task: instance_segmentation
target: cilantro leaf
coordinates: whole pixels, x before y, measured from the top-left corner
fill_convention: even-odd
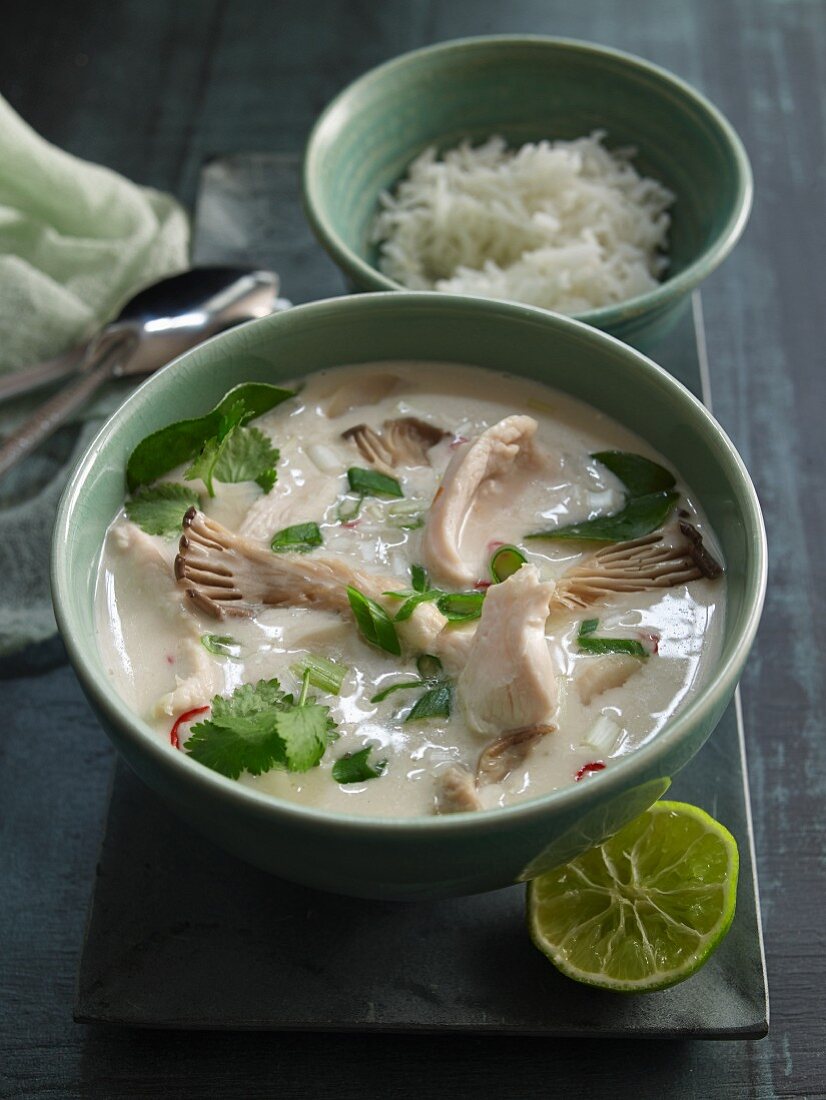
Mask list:
[[[277,679],[238,686],[231,697],[214,696],[210,718],[194,726],[184,748],[194,759],[230,778],[237,778],[245,770],[256,776],[277,766],[295,772],[306,771],[319,763],[335,728],[327,707],[313,702],[294,701],[292,696],[283,692]]]
[[[205,441],[201,450],[184,474],[187,480],[202,479],[210,496],[214,496],[213,480],[225,483],[237,483],[245,481],[255,481],[267,492],[274,486],[277,474],[275,468],[280,452],[272,444],[269,438],[257,428],[247,428],[242,426],[245,414],[243,402],[235,402],[221,418],[216,434]]]
[[[203,448],[207,440],[219,434],[222,422],[232,408],[242,403],[244,410],[241,425],[267,412],[292,396],[295,392],[264,383],[245,383],[231,389],[214,409],[206,414],[196,418],[174,422],[144,438],[135,448],[128,459],[126,472],[128,487],[132,492],[142,485],[150,484],[178,466],[195,458]]]
[[[215,480],[225,483],[236,483],[247,481],[265,482],[269,487],[264,489],[267,493],[275,483],[276,475],[275,466],[279,458],[279,452],[266,435],[257,428],[251,427],[236,427],[224,438],[214,471]]]
[[[299,772],[307,771],[318,764],[327,746],[328,740],[328,708],[317,703],[307,703],[280,712],[276,718],[276,733],[283,743],[288,771]]]
[[[172,483],[162,483],[150,488],[145,488],[139,491],[132,500],[126,502],[125,508],[128,518],[148,534],[168,537],[180,533],[184,514],[192,506],[199,506],[199,497],[195,491],[184,486]]]
[[[384,774],[387,766],[387,759],[378,760],[374,766],[367,762],[372,748],[368,746],[354,753],[348,753],[338,759],[332,767],[332,777],[338,784],[347,784],[364,782],[370,779],[377,778]]]

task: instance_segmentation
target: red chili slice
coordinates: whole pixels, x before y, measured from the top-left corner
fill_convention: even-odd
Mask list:
[[[575,780],[578,781],[582,780],[587,774],[603,770],[606,766],[604,762],[600,761],[593,761],[585,764],[578,770],[575,776]]]
[[[180,749],[180,741],[179,732],[182,725],[190,721],[197,716],[209,710],[210,706],[204,706],[191,709],[181,714],[175,721],[170,732],[170,741],[173,747]]]

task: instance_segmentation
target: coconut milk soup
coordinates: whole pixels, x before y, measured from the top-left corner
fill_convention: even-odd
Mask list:
[[[226,441],[226,423],[198,457],[136,492],[106,533],[96,594],[97,639],[107,674],[120,695],[164,744],[259,791],[325,810],[377,816],[409,816],[506,806],[594,776],[654,736],[697,690],[720,653],[726,589],[713,532],[678,472],[644,442],[605,415],[552,389],[511,376],[450,364],[393,362],[324,370],[297,384],[295,395],[248,423],[214,468],[211,497],[204,471]],[[270,442],[278,448],[277,479],[241,480],[250,453]],[[172,509],[170,530],[163,528],[157,508]]]

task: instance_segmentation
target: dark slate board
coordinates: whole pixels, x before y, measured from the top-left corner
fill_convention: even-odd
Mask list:
[[[669,796],[701,805],[731,829],[741,848],[741,872],[737,913],[731,932],[713,959],[694,978],[676,988],[643,997],[618,997],[572,983],[557,973],[532,946],[524,928],[524,888],[514,887],[481,896],[418,904],[384,903],[337,897],[275,879],[236,861],[184,826],[121,764],[116,773],[81,967],[75,1011],[78,1021],[159,1028],[523,1034],[561,1037],[674,1036],[689,1038],[757,1038],[767,1034],[768,1005],[740,706],[732,704],[707,747],[676,781]],[[341,276],[314,242],[298,207],[298,157],[264,154],[213,159],[204,169],[196,219],[195,262],[243,261],[272,266],[283,275],[282,293],[296,302],[343,293]],[[658,351],[658,360],[709,402],[700,299],[695,297],[692,312]]]
[[[767,1031],[767,1001],[749,822],[734,705],[700,756],[674,783],[673,797],[701,805],[726,823],[737,838],[742,857],[737,914],[731,932],[716,955],[694,978],[672,989],[640,997],[616,996],[573,983],[556,972],[532,946],[524,927],[524,887],[513,887],[484,895],[426,903],[387,903],[332,896],[273,878],[223,853],[183,824],[121,764],[117,770],[81,970],[75,1014],[78,1021],[164,1028],[509,1033],[563,1037],[653,1035],[693,1038],[757,1038]]]

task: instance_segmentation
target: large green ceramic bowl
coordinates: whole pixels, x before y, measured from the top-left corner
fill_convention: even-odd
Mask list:
[[[52,561],[53,596],[59,627],[83,688],[114,745],[142,779],[202,833],[241,858],[289,879],[349,895],[411,898],[481,892],[533,876],[603,839],[655,800],[710,734],[732,695],[758,624],[765,584],[765,539],[759,507],[749,476],[729,440],[702,405],[662,369],[622,343],[583,324],[528,307],[448,295],[391,293],[330,300],[299,307],[221,335],[187,354],[144,383],[105,425],[75,470],[61,502],[54,535]],[[506,809],[411,819],[368,819],[319,811],[263,795],[205,768],[163,742],[119,697],[105,671],[96,645],[93,606],[96,575],[104,532],[124,500],[124,465],[131,450],[144,436],[171,421],[208,411],[230,387],[247,380],[283,382],[325,367],[392,358],[466,362],[542,380],[602,409],[644,437],[680,471],[707,512],[721,542],[727,566],[728,606],[723,649],[713,677],[651,742],[589,780]]]
[[[369,232],[382,190],[391,189],[420,151],[433,144],[442,151],[467,138],[477,143],[497,133],[514,146],[541,139],[572,139],[604,128],[609,147],[632,145],[639,149],[635,163],[641,172],[663,182],[676,194],[670,250],[671,264],[668,277],[656,290],[616,305],[581,314],[578,318],[638,346],[651,346],[676,320],[690,293],[730,252],[745,226],[751,206],[752,180],[747,155],[735,131],[714,106],[684,82],[662,69],[630,55],[582,42],[530,36],[463,39],[410,52],[367,73],[341,92],[319,118],[307,145],[304,169],[304,206],[317,237],[357,290],[403,289],[378,270]]]

